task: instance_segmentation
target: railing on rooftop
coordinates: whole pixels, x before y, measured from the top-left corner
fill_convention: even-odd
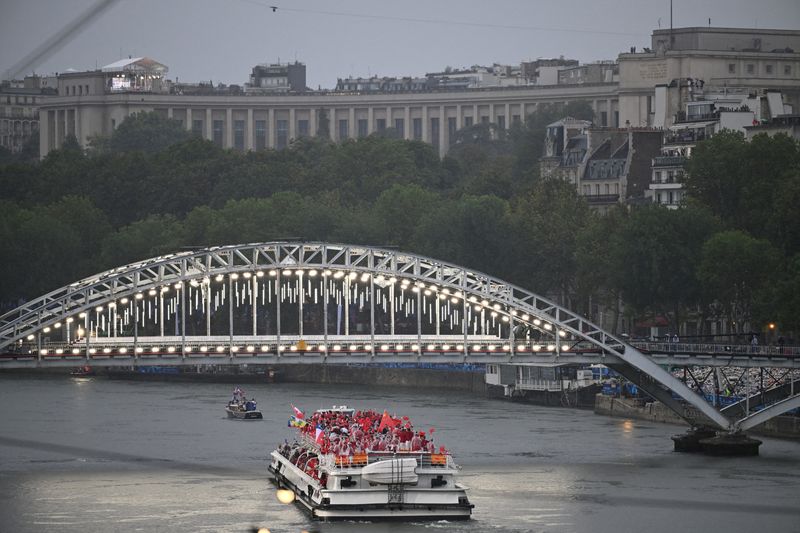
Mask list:
[[[652,159],[652,167],[663,167],[682,166],[686,161],[686,157],[682,156],[658,156]]]

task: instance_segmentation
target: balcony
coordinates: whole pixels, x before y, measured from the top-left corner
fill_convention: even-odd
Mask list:
[[[659,156],[652,159],[652,167],[682,167],[687,159],[683,156]]]
[[[697,130],[688,130],[678,132],[665,134],[664,139],[664,145],[677,144],[693,144],[710,138],[710,135],[707,135],[705,129]]]
[[[619,194],[595,194],[591,195],[585,195],[584,197],[588,203],[596,205],[599,204],[604,204],[617,203],[619,200]]]

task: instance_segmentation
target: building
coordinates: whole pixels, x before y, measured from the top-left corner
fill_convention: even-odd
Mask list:
[[[5,81],[0,84],[0,146],[14,153],[19,153],[32,137],[38,135],[39,127],[39,107],[44,99],[57,93],[55,86],[56,81],[55,77],[44,77],[32,75],[20,80],[13,80]]]
[[[384,93],[407,92],[425,91],[429,89],[429,82],[427,78],[404,77],[400,78],[390,77],[379,77],[375,76],[370,78],[353,78],[337,79],[336,92],[365,93]]]
[[[366,93],[334,92],[279,92],[264,94],[215,88],[209,84],[203,91],[190,91],[188,86],[173,84],[158,75],[166,70],[151,72],[150,85],[142,87],[131,82],[128,86],[112,80],[118,73],[104,70],[59,75],[59,94],[41,107],[40,144],[42,157],[62,145],[67,135],[74,135],[83,147],[91,136],[110,134],[128,115],[142,111],[154,111],[179,121],[187,129],[226,148],[249,150],[286,147],[294,138],[316,135],[323,124],[328,124],[327,135],[334,141],[363,137],[393,127],[403,139],[424,141],[436,147],[441,155],[445,154],[457,130],[481,122],[495,123],[503,130],[536,110],[537,106],[545,104],[565,105],[572,101],[588,101],[597,115],[617,108],[617,83],[561,86],[521,86],[460,90],[394,91],[391,84],[386,92]]]
[[[244,92],[248,94],[290,93],[302,93],[306,91],[306,65],[296,61],[292,63],[262,64],[253,67],[249,80],[245,87]]]
[[[580,64],[577,60],[565,59],[563,57],[556,59],[538,59],[534,61],[522,62],[520,66],[520,76],[524,78],[528,84],[539,85],[557,85],[559,81],[558,73],[565,68],[570,67],[576,67]]]
[[[540,160],[540,175],[544,178],[550,177],[564,180],[574,185],[578,183],[578,170],[583,163],[586,155],[588,144],[586,131],[591,127],[592,122],[566,117],[547,126],[543,156]]]
[[[800,114],[784,114],[784,115],[772,118],[771,120],[762,122],[744,127],[747,140],[751,140],[755,135],[764,134],[771,136],[779,134],[784,134],[796,140],[800,140]]]
[[[708,91],[723,92],[782,91],[786,103],[796,109],[800,103],[800,30],[784,30],[689,27],[685,28],[655,30],[652,35],[650,48],[645,48],[643,52],[622,53],[619,57],[619,88],[620,120],[635,127],[648,126],[668,128],[672,123],[672,119],[684,106],[679,102],[658,96],[677,80],[693,80],[693,87]]]
[[[652,160],[652,180],[646,196],[654,202],[674,209],[681,205],[684,195],[683,183],[685,176],[684,167],[696,144],[711,137],[723,129],[744,132],[755,124],[766,123],[787,116],[786,112],[791,112],[791,107],[784,103],[780,92],[772,91],[745,91],[740,88],[710,90],[692,80],[675,80],[667,87],[657,87],[657,99],[664,98],[670,102],[681,104],[682,108],[667,122],[672,124],[664,131],[661,154]]]
[[[619,67],[617,61],[600,61],[598,62],[580,65],[567,66],[558,70],[557,75],[557,84],[563,84],[608,83],[618,81],[619,71]]]

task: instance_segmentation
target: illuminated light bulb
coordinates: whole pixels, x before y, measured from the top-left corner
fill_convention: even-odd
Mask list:
[[[415,344],[412,344],[410,348],[411,348],[412,351],[418,351],[419,349],[419,345]]]
[[[232,273],[230,276],[231,279],[233,280],[237,280],[239,278],[239,274],[237,273]]]
[[[569,346],[567,344],[563,344],[561,348],[562,351],[567,351],[569,350]]]
[[[270,348],[266,345],[262,345],[260,348],[261,352],[267,352],[269,349]]]
[[[308,273],[310,277],[315,277],[318,275],[318,271],[314,269],[310,270],[309,273]]]
[[[295,495],[293,491],[286,489],[280,489],[276,491],[277,499],[284,504],[291,504],[295,499]]]
[[[534,319],[533,322],[534,325],[539,326],[541,323],[542,322],[538,319]]]
[[[566,335],[566,331],[562,330],[559,330],[558,335],[561,337],[565,337]]]
[[[547,351],[554,351],[556,347],[554,346],[556,345],[549,345],[546,347]]]
[[[427,346],[427,350],[432,351],[435,349],[435,345],[434,344],[430,344],[428,345]]]
[[[335,351],[340,351],[341,349],[341,345],[337,345],[339,344],[335,345],[334,344],[333,349]]]
[[[252,273],[250,272],[246,272],[242,274],[245,279],[250,279],[252,277]]]
[[[246,349],[247,352],[253,352],[255,351],[255,347],[253,346],[247,346]]]
[[[270,270],[269,272],[269,276],[272,277],[276,277],[277,275],[277,271],[275,270]]]
[[[390,345],[381,345],[381,351],[388,351],[390,347],[388,346]]]
[[[264,272],[262,271],[257,271],[256,273],[256,277],[260,278],[264,276]]]

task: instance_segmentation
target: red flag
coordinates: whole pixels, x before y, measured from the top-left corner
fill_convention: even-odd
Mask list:
[[[430,435],[431,434],[435,432],[435,428],[431,427],[429,430]]]
[[[296,417],[300,419],[304,419],[304,413],[293,405],[294,404],[290,404],[294,412]]]
[[[391,418],[385,409],[381,419],[380,425],[377,430],[380,434],[384,427],[394,428],[399,424],[399,420],[394,420],[396,419]]]

